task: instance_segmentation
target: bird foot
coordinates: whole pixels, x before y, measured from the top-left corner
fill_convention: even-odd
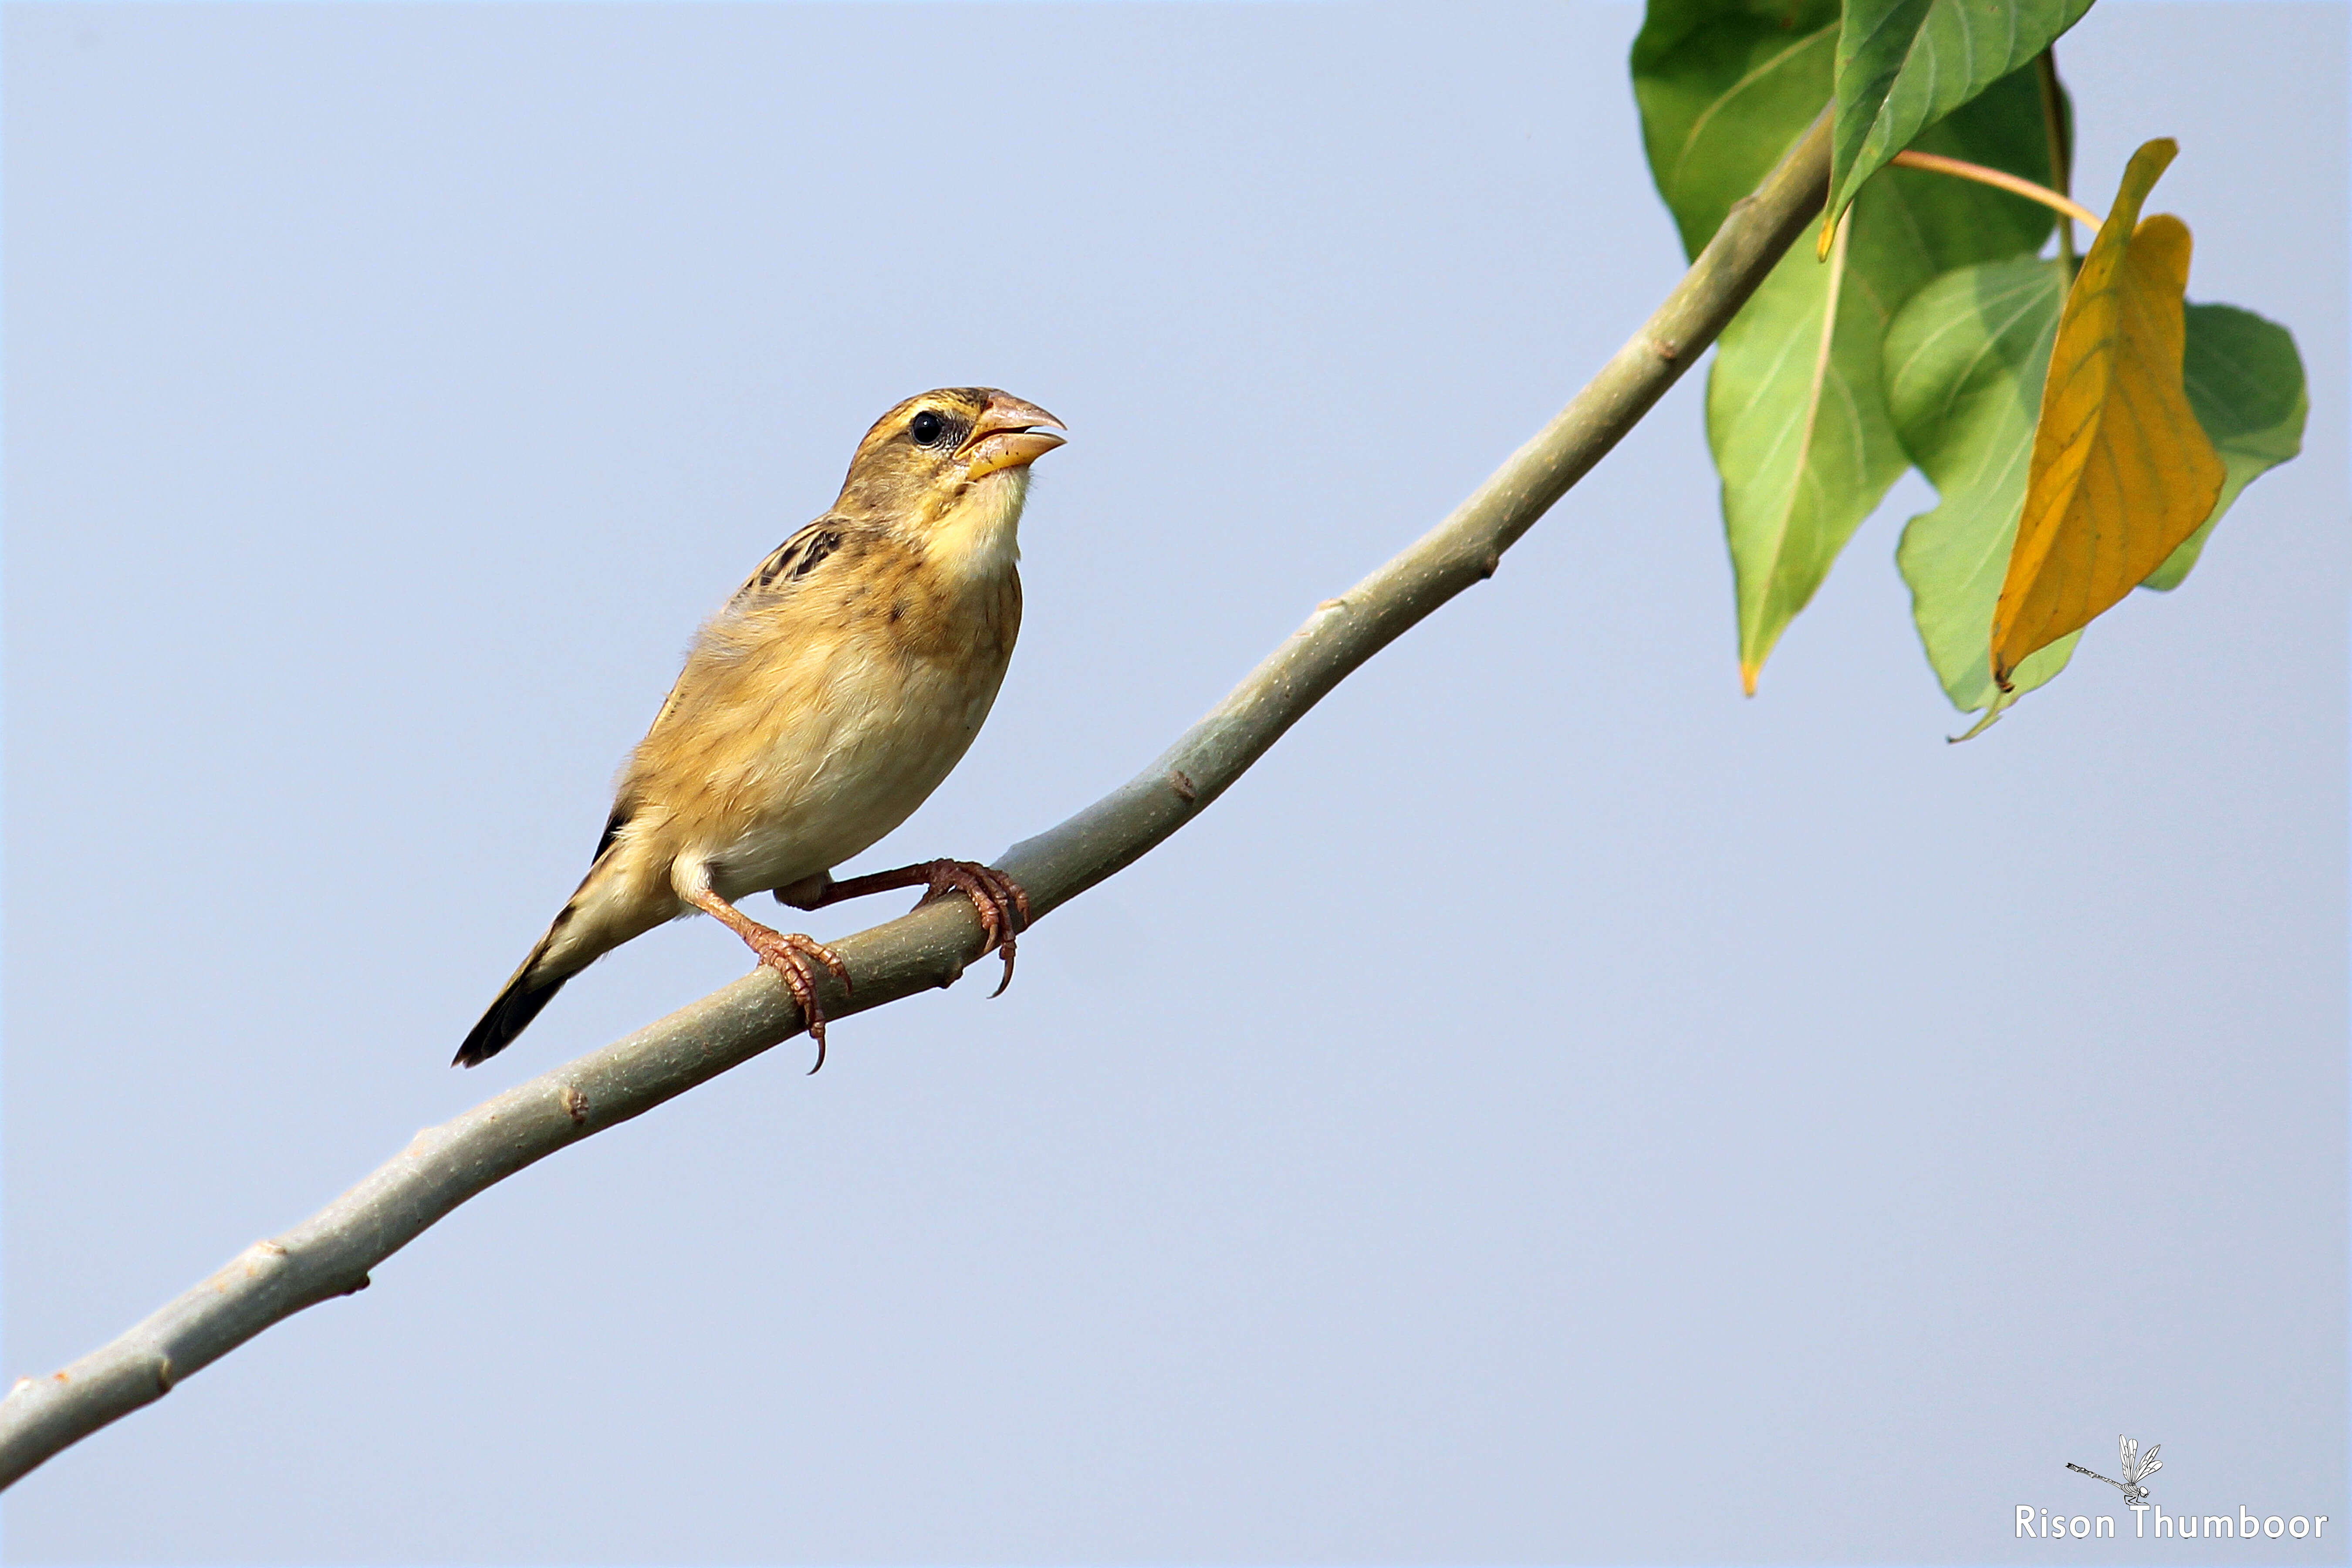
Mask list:
[[[928,891],[922,903],[960,891],[972,901],[988,941],[982,952],[1000,951],[1003,959],[1003,974],[991,998],[1002,994],[1010,983],[1014,969],[1016,933],[1030,921],[1030,908],[1026,892],[1009,875],[982,864],[942,858],[910,868],[927,879]]]
[[[803,909],[814,909],[887,891],[919,886],[927,890],[918,906],[957,892],[971,900],[987,940],[982,952],[1000,951],[1004,958],[1004,973],[993,995],[1001,995],[1012,979],[1017,933],[1031,921],[1028,895],[1011,876],[986,865],[947,858],[940,858],[835,882],[823,873],[774,890],[778,900]]]
[[[842,984],[845,992],[853,988],[848,968],[839,955],[831,948],[803,934],[778,932],[759,927],[759,934],[745,934],[745,941],[753,950],[761,965],[778,972],[804,1016],[807,1030],[816,1048],[816,1061],[809,1070],[812,1075],[824,1066],[826,1054],[825,1020],[817,996],[813,962],[823,964]]]

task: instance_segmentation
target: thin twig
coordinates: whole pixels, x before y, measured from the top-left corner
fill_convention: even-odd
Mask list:
[[[1891,162],[1896,165],[1952,175],[2004,190],[2044,205],[2089,226],[2095,235],[2102,224],[2097,216],[2068,196],[2024,178],[1975,163],[1907,149],[1895,154]]]
[[[2063,87],[2055,66],[2054,47],[2045,48],[2035,59],[2052,169],[2052,184],[2059,195],[2071,197],[2072,150],[2067,132],[2066,109]],[[2071,222],[2062,221],[2058,227],[2062,258],[2071,266],[2077,260],[2076,244]]]
[[[1206,807],[1341,679],[1447,600],[1496,572],[1501,554],[1632,427],[1715,338],[1826,199],[1830,121],[1825,111],[1753,195],[1739,202],[1660,310],[1563,411],[1431,532],[1339,599],[1327,602],[1209,714],[1133,781],[1048,832],[1013,846],[997,863],[1024,885],[1039,917],[1136,860]],[[414,1140],[405,1150],[305,1224],[248,1248],[223,1269],[101,1349],[44,1378],[22,1380],[0,1405],[0,1485],[10,1484],[70,1444],[161,1396],[178,1382],[296,1310],[366,1287],[371,1269],[459,1205],[544,1156],[645,1111],[798,1034],[803,1024],[786,990],[758,972],[617,1042],[516,1087]],[[966,900],[936,902],[835,944],[855,974],[854,995],[823,976],[827,1016],[842,1017],[954,981],[981,952],[981,926]]]

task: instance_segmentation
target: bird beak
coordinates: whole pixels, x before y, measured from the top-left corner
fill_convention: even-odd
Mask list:
[[[1040,425],[1066,428],[1058,419],[1036,405],[1002,393],[992,394],[959,453],[967,460],[966,479],[974,480],[1001,470],[1024,467],[1065,443],[1064,437],[1033,428]]]

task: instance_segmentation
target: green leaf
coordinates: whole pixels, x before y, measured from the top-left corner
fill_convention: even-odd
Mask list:
[[[1820,265],[1803,247],[1792,248],[1724,333],[1708,383],[1707,431],[1722,481],[1722,503],[1736,584],[1739,662],[1743,689],[1753,694],[1760,668],[1787,625],[1811,597],[1854,530],[1908,465],[1886,415],[1879,375],[1885,314],[1852,273],[1850,239],[1829,266]],[[1823,342],[1833,298],[1837,330]]]
[[[2139,585],[2164,592],[2176,587],[2193,567],[2213,529],[2245,486],[2266,470],[2298,455],[2309,404],[2303,366],[2290,331],[2259,315],[2229,305],[2189,305],[2184,378],[2191,408],[2223,460],[2227,475],[2219,500],[2198,530]]]
[[[2033,437],[2046,373],[2070,279],[2063,262],[2020,258],[1956,269],[1920,289],[1893,321],[1885,339],[1885,377],[1891,415],[1905,447],[1937,489],[1938,506],[1908,521],[1897,551],[1898,566],[1912,593],[1915,619],[1930,661],[1950,700],[1962,712],[1987,709],[2000,696],[1991,676],[1988,634],[2022,512]],[[2045,682],[2064,668],[2079,632],[2032,655],[2011,676],[2020,693]]]
[[[1708,433],[1720,475],[1727,535],[1735,568],[1742,686],[1752,693],[1758,673],[1790,621],[1807,605],[1855,530],[1909,464],[1885,406],[1883,342],[1888,321],[1918,288],[1955,266],[2038,250],[2054,222],[2047,209],[1983,185],[1900,168],[1872,185],[1853,211],[1843,258],[1823,267],[1805,246],[1791,249],[1726,331],[1708,381]],[[1927,134],[1934,150],[2041,179],[2049,172],[2039,87],[2029,69],[1996,88]],[[1823,343],[1832,292],[1836,297],[1835,332]]]
[[[1846,0],[1837,52],[1831,214],[1842,213],[1868,178],[1933,124],[2035,58],[2087,12],[2092,0]]]
[[[1651,0],[1630,59],[1651,171],[1692,258],[1703,248],[1733,203],[1749,195],[1829,101],[1839,18],[1837,0]]]

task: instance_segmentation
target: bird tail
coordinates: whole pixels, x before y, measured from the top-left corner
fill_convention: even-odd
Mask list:
[[[452,1064],[475,1067],[503,1050],[538,1016],[566,982],[604,952],[661,923],[674,912],[669,901],[644,899],[611,855],[602,855],[577,890],[465,1039]]]
[[[550,973],[544,961],[555,934],[553,928],[531,952],[466,1037],[451,1065],[477,1066],[506,1048],[536,1017],[577,969]]]

